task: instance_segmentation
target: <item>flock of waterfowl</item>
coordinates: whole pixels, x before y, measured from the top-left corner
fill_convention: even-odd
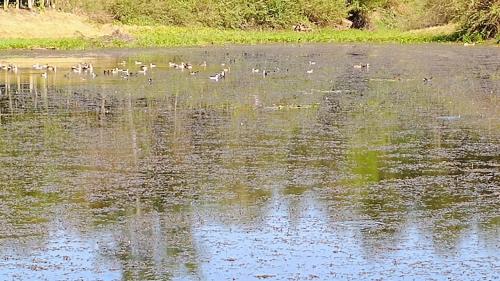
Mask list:
[[[140,74],[145,75],[152,69],[157,67],[157,65],[153,63],[145,64],[140,61],[134,61],[134,63],[137,67],[136,71],[129,68],[124,68],[129,64],[125,61],[121,61],[119,66],[111,69],[103,69],[103,76],[112,76],[116,75],[125,78],[136,76]],[[92,63],[84,62],[71,66],[63,76],[68,77],[71,73],[75,74],[88,75],[94,78],[98,76]],[[48,78],[48,73],[54,73],[58,71],[57,66],[45,64],[37,64],[32,64],[31,68],[24,68],[43,72],[39,74],[44,78]],[[17,73],[20,71],[21,67],[13,63],[0,63],[0,71],[4,70],[8,72]],[[192,70],[194,65],[182,62],[178,64],[177,63],[169,62],[169,67],[184,71],[185,69]],[[229,68],[224,68],[222,71],[210,76],[210,79],[218,80],[224,78],[227,72],[229,72]],[[198,66],[205,68],[207,67],[207,63],[203,62]],[[190,71],[191,76],[199,73],[199,71]]]
[[[17,73],[18,71],[18,66],[14,64],[8,63],[9,64],[4,64],[0,63],[0,70],[4,70],[10,72]]]
[[[157,64],[153,63],[145,64],[140,61],[135,61],[133,64],[138,65],[138,69],[135,73],[128,68],[124,68],[116,67],[112,69],[108,69],[104,70],[104,75],[119,75],[123,78],[141,74],[146,75],[152,69],[157,67]],[[189,70],[189,75],[197,75],[201,70],[193,70],[193,64],[189,63],[182,62],[178,63],[173,62],[169,62],[168,67],[182,71]],[[226,77],[226,73],[230,71],[229,67],[221,69],[221,71],[209,76],[209,79],[213,80],[218,81]],[[206,69],[207,65],[206,60],[197,66],[200,68]],[[127,66],[127,61],[122,61],[119,66]],[[149,82],[153,82],[151,78],[149,78]],[[220,65],[225,66],[225,63]]]
[[[121,61],[117,67],[103,70],[102,74],[105,76],[118,76],[127,80],[130,77],[141,75],[146,75],[153,69],[157,67],[157,64],[151,62],[149,63],[145,63],[137,60],[133,62],[134,68],[130,67],[131,64],[126,61]],[[65,72],[64,76],[68,78],[70,74],[85,75],[94,78],[98,76],[92,63],[82,62],[70,67],[68,72]],[[207,68],[207,62],[203,60],[203,62],[194,67],[192,63],[180,62],[181,63],[169,62],[167,67],[182,71],[189,70],[189,75],[196,75]],[[33,70],[42,71],[41,76],[43,78],[47,78],[51,72],[55,73],[59,70],[55,65],[43,64],[37,64],[32,65],[31,69]],[[220,64],[222,69],[207,77],[211,80],[219,81],[225,78],[230,71],[230,67],[224,63]],[[21,69],[18,65],[11,63],[0,63],[0,70],[16,73]],[[252,68],[251,73],[256,74],[260,74],[264,77],[266,77],[273,72],[279,71],[279,68],[272,71],[264,69]],[[358,64],[353,65],[353,69],[369,69],[370,63]],[[305,74],[310,74],[314,73],[314,68],[307,69]],[[314,61],[309,61],[309,66],[314,67],[317,63]],[[148,78],[149,83],[152,83],[152,78]],[[427,78],[423,81],[428,82]]]

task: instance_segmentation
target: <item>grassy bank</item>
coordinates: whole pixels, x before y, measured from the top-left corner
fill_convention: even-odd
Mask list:
[[[137,35],[137,45],[143,47],[190,46],[219,44],[251,44],[274,43],[295,43],[318,42],[384,42],[407,43],[427,42],[446,41],[451,39],[448,34],[440,33],[428,34],[430,33],[421,33],[403,32],[391,30],[373,32],[358,30],[349,30],[341,31],[329,29],[321,29],[311,32],[277,31],[259,31],[237,30],[222,30],[207,28],[199,28],[193,29],[178,27],[136,27],[131,29],[131,32]]]
[[[106,36],[91,38],[83,37],[51,39],[43,38],[10,38],[0,39],[0,49],[19,49],[52,48],[65,50],[101,48],[134,47],[160,47],[193,46],[236,44],[288,43],[339,42],[366,42],[381,43],[386,42],[401,43],[445,42],[453,39],[451,33],[438,30],[431,32],[404,32],[391,30],[379,31],[348,30],[340,31],[329,29],[320,29],[310,32],[237,30],[231,29],[225,30],[210,28],[195,28],[158,26],[140,27],[136,26],[130,27],[120,27],[132,36],[133,40],[125,40],[118,37]]]
[[[345,26],[347,20],[352,28],[365,29],[384,29],[411,30],[444,25],[452,23],[458,25],[457,36],[464,41],[474,41],[495,38],[500,31],[500,2],[496,0],[457,0],[449,1],[427,0],[226,0],[222,1],[218,0],[111,0],[107,1],[93,0],[58,0],[58,7],[70,12],[84,12],[97,22],[110,22],[117,21],[123,24],[136,25],[199,26],[214,28],[251,30],[256,29],[288,29],[293,25],[303,23],[314,28]]]
[[[500,41],[500,5],[497,0],[455,1],[415,0],[229,0],[179,0],[175,1],[161,0],[112,0],[108,1],[92,0],[57,0],[59,10],[47,8],[42,5],[32,10],[11,8],[7,11],[0,10],[0,49],[54,48],[59,49],[85,49],[127,47],[160,47],[241,44],[332,42],[371,42],[412,43],[458,41],[470,43],[481,42],[486,39]],[[299,22],[314,32],[295,32],[290,29]]]
[[[161,47],[242,44],[337,42],[412,43],[461,41],[466,42],[481,42],[489,37],[494,42],[500,39],[498,32],[500,28],[500,5],[495,0],[477,0],[473,5],[464,0],[458,0],[448,5],[432,0],[302,0],[298,1],[286,0],[230,0],[226,1],[210,0],[180,0],[176,1],[120,0],[101,1],[97,0],[62,0],[57,2],[60,10],[39,7],[33,10],[19,9],[0,10],[0,49],[29,49],[38,48],[73,49],[85,49],[131,47]],[[312,32],[292,32],[292,26],[303,22]]]

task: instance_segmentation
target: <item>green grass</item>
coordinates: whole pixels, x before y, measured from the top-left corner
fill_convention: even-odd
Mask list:
[[[92,42],[87,42],[84,38],[74,38],[52,39],[40,38],[42,39],[34,38],[9,38],[7,39],[0,39],[0,49],[24,49],[47,48],[52,48],[66,50],[73,50],[91,48],[98,47],[94,39],[90,41]]]
[[[137,36],[136,44],[141,47],[158,47],[181,46],[215,45],[228,44],[251,44],[274,43],[295,43],[318,42],[376,42],[411,43],[445,41],[449,41],[452,37],[449,38],[443,34],[416,34],[407,32],[393,31],[380,31],[376,32],[357,30],[336,31],[331,29],[320,29],[313,32],[302,33],[291,31],[254,31],[232,30],[222,30],[207,28],[161,27],[137,27],[130,30]]]
[[[391,30],[375,31],[352,30],[340,31],[329,29],[319,29],[312,32],[276,31],[266,30],[262,31],[226,30],[210,28],[197,28],[160,26],[138,27],[126,27],[135,39],[131,42],[125,42],[117,39],[113,40],[97,38],[92,39],[86,38],[46,39],[0,39],[0,49],[21,49],[44,48],[53,48],[65,50],[74,50],[104,48],[163,47],[194,46],[199,46],[233,44],[255,44],[278,43],[323,43],[332,42],[341,43],[346,42],[387,43],[414,43],[437,42],[447,42],[456,40],[451,34],[421,34]]]

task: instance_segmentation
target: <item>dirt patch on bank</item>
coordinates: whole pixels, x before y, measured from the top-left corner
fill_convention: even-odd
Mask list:
[[[83,16],[73,14],[54,11],[33,12],[25,10],[10,10],[6,12],[0,10],[0,38],[57,38],[82,37],[97,37],[108,36],[118,29],[116,26],[109,24],[98,24],[91,21],[87,18]]]
[[[458,26],[455,24],[448,24],[446,25],[436,26],[418,29],[410,30],[411,33],[418,34],[435,34],[433,35],[442,34],[451,34],[455,32],[457,30]]]

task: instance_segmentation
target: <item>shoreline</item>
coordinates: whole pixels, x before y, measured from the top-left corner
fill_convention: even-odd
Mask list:
[[[399,31],[391,30],[379,31],[349,30],[341,31],[329,29],[320,29],[309,32],[299,32],[284,30],[275,31],[269,30],[223,30],[211,28],[162,26],[120,26],[110,35],[91,37],[39,38],[0,38],[0,50],[31,49],[81,50],[119,48],[143,48],[176,47],[216,46],[233,45],[254,45],[274,43],[393,43],[406,44],[413,43],[448,42],[453,43],[457,42],[451,33],[416,33],[409,31]]]
[[[452,32],[439,30],[426,32],[387,30],[376,31],[358,30],[351,29],[342,31],[330,29],[320,29],[309,32],[300,32],[285,30],[224,30],[211,28],[191,27],[159,26],[118,26],[111,35],[92,37],[40,38],[0,38],[0,50],[75,50],[149,48],[192,47],[238,45],[254,45],[282,43],[300,44],[307,43],[388,43],[403,44],[440,43],[463,44],[464,42],[456,40]],[[479,45],[497,45],[494,40],[483,42]]]

